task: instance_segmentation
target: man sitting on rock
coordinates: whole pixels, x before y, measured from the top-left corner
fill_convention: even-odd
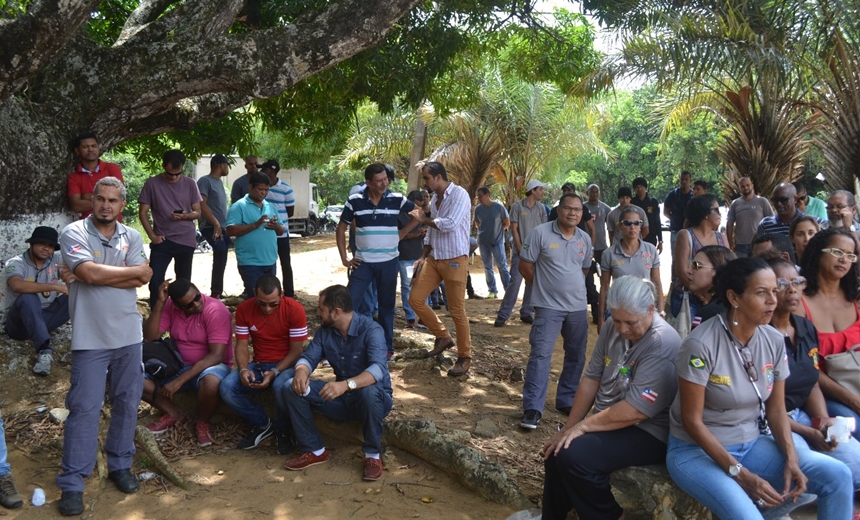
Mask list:
[[[59,273],[61,262],[59,251],[59,235],[56,229],[44,225],[35,228],[30,238],[25,241],[30,244],[27,251],[9,260],[6,265],[7,311],[5,326],[6,333],[12,338],[18,340],[32,340],[37,353],[37,361],[33,368],[34,373],[41,376],[47,376],[50,372],[53,360],[53,351],[50,341],[50,333],[70,320],[67,285],[61,280]]]
[[[365,455],[364,480],[374,481],[382,478],[381,443],[384,419],[393,407],[392,391],[386,358],[387,348],[382,327],[367,316],[354,313],[349,290],[341,285],[333,285],[320,292],[317,313],[322,325],[295,366],[295,376],[283,391],[301,455],[285,462],[285,469],[300,471],[310,466],[326,462],[329,457],[313,419],[312,409],[336,421],[359,420],[362,424],[364,442],[362,446]],[[329,361],[336,377],[333,382],[309,379],[310,375],[324,357]]]
[[[156,422],[149,425],[147,429],[156,434],[164,432],[177,424],[184,424],[186,419],[172,401],[172,397],[178,390],[195,390],[198,395],[198,420],[196,426],[198,446],[205,447],[214,443],[210,434],[210,420],[218,405],[219,387],[222,381],[229,374],[233,356],[232,349],[228,348],[231,336],[231,313],[219,299],[204,295],[189,280],[180,278],[174,282],[164,281],[159,287],[158,297],[150,316],[143,322],[144,341],[155,341],[168,331],[183,360],[184,367],[173,377],[157,382],[147,374],[144,381],[143,399],[164,413]]]
[[[275,275],[265,274],[257,279],[254,297],[244,301],[237,307],[235,316],[236,328],[236,369],[225,380],[221,386],[221,397],[230,407],[248,421],[251,427],[246,435],[238,444],[239,449],[252,449],[275,432],[278,454],[285,455],[293,450],[292,430],[282,390],[293,377],[293,367],[301,354],[304,342],[307,338],[307,320],[304,308],[298,301],[283,294],[279,280]],[[270,420],[263,408],[251,400],[250,395],[272,389],[275,397],[276,413],[274,422]],[[249,348],[249,343],[253,343],[253,362]]]

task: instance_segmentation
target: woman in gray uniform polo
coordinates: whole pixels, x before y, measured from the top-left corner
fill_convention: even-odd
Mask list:
[[[761,510],[796,498],[805,491],[818,495],[818,519],[851,520],[853,503],[851,473],[844,464],[823,454],[812,452],[799,459],[793,443],[785,406],[785,381],[789,372],[783,335],[768,325],[773,316],[777,301],[777,279],[772,269],[759,258],[742,258],[730,262],[717,273],[716,295],[729,310],[705,322],[691,332],[682,345],[676,361],[679,378],[679,392],[670,409],[670,433],[666,463],[670,474],[677,485],[722,519],[750,520],[763,518]]]
[[[542,520],[564,520],[573,508],[582,520],[620,518],[624,512],[613,496],[609,480],[610,472],[626,467],[664,463],[668,431],[668,407],[676,394],[677,382],[674,360],[680,345],[680,338],[675,330],[656,313],[656,291],[652,282],[631,275],[616,279],[609,291],[608,300],[611,316],[603,327],[588,366],[581,380],[566,425],[544,445],[545,475]]]

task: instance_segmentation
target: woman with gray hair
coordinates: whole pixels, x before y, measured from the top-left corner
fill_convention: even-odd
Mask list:
[[[589,364],[581,380],[566,425],[544,445],[545,475],[542,518],[546,520],[565,519],[571,509],[575,509],[580,518],[620,518],[624,511],[612,495],[609,473],[625,467],[664,463],[669,427],[668,411],[677,391],[675,360],[681,341],[676,331],[656,313],[656,289],[652,281],[634,276],[624,276],[615,280],[606,299],[611,316],[603,326]]]

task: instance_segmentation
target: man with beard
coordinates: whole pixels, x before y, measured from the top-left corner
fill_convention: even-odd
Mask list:
[[[757,227],[763,218],[773,215],[773,210],[767,199],[755,194],[752,180],[748,177],[742,177],[738,185],[741,196],[732,202],[728,211],[726,233],[730,249],[734,250],[738,257],[746,257],[751,255],[752,241]]]
[[[130,471],[135,451],[134,436],[138,408],[143,386],[141,316],[138,311],[136,289],[150,281],[152,275],[139,232],[116,222],[126,204],[126,189],[118,179],[106,176],[94,186],[93,215],[68,225],[61,233],[60,242],[64,263],[68,268],[60,273],[68,285],[72,326],[70,387],[65,401],[70,414],[64,425],[62,471],[55,480],[62,493],[58,508],[63,516],[75,516],[83,513],[84,479],[90,475],[95,464],[98,446],[99,418],[105,395],[106,378],[109,385],[109,400],[112,410],[110,425],[103,446],[107,456],[108,476],[124,494],[138,491],[138,480]]]

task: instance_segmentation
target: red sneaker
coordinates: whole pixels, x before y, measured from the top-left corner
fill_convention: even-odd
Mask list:
[[[210,427],[209,423],[202,422],[198,421],[196,424],[196,429],[198,446],[203,447],[211,446],[214,442],[210,434]]]
[[[159,434],[167,431],[176,425],[180,426],[185,424],[187,420],[184,416],[179,418],[175,418],[169,414],[164,414],[157,421],[147,426],[147,429],[154,434]]]
[[[368,481],[374,481],[378,480],[382,477],[383,473],[383,467],[381,459],[370,458],[366,458],[365,461],[363,480]]]
[[[320,464],[326,462],[329,458],[328,451],[324,451],[321,455],[317,456],[310,452],[306,452],[301,454],[297,457],[289,460],[285,462],[284,467],[289,470],[296,471],[300,471],[314,465]]]

